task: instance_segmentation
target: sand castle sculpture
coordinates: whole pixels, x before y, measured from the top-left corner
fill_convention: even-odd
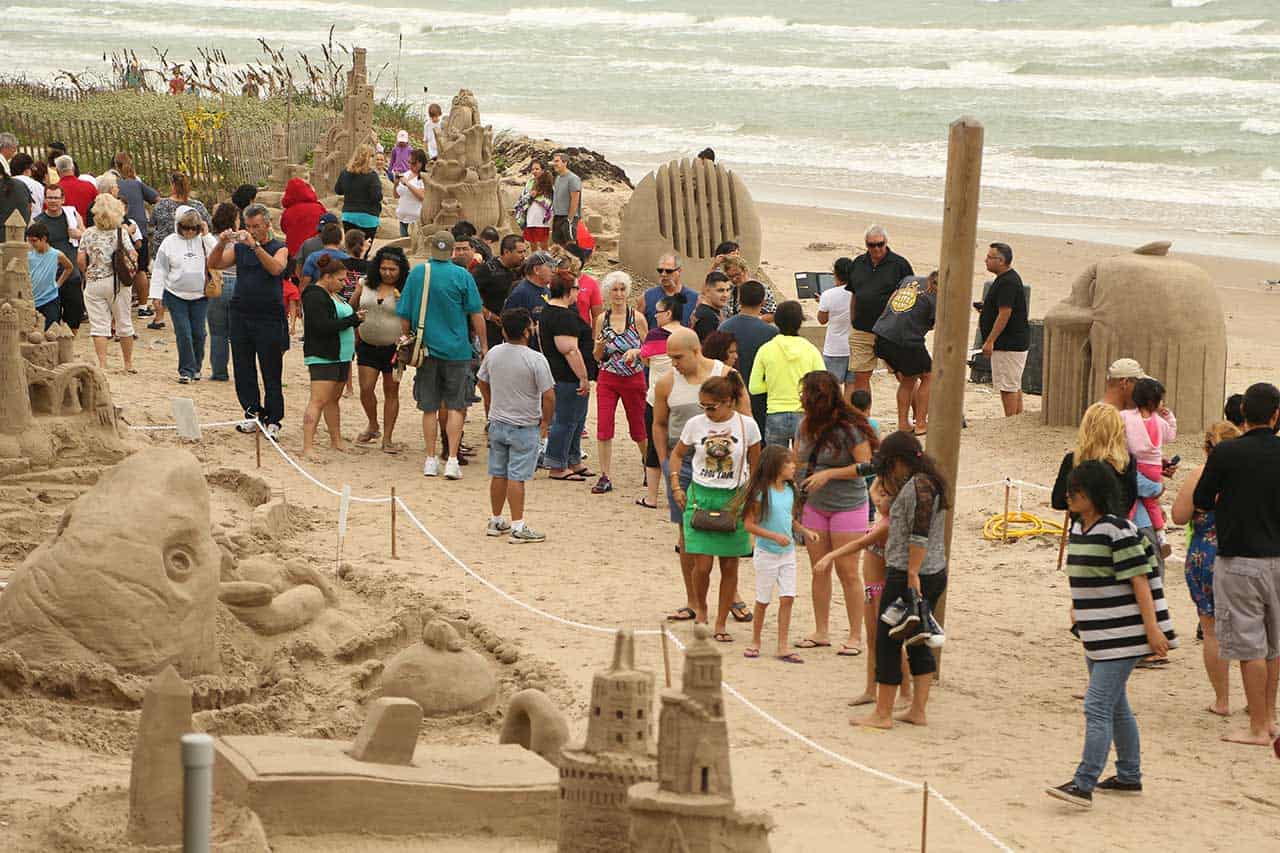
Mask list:
[[[268,177],[266,189],[270,192],[283,192],[288,181],[296,176],[307,180],[309,172],[308,167],[304,164],[293,164],[289,162],[286,129],[282,126],[276,126],[273,132],[273,153],[271,163],[271,169]]]
[[[1168,257],[1170,242],[1156,242],[1141,247],[1130,253],[1105,258],[1085,269],[1073,283],[1070,296],[1052,308],[1045,317],[1042,420],[1050,426],[1076,425],[1088,405],[1102,395],[1108,365],[1120,357],[1134,358],[1166,387],[1166,404],[1178,414],[1180,428],[1195,431],[1220,418],[1226,378],[1226,325],[1218,294],[1205,270],[1188,262]]]
[[[768,835],[773,823],[764,813],[742,813],[735,810],[721,682],[721,654],[710,641],[709,628],[697,624],[693,640],[686,649],[680,690],[664,690],[659,725],[657,781],[635,784],[629,791],[627,805],[631,817],[630,842],[631,853],[666,853],[673,850],[685,853],[715,853],[732,850],[736,853],[764,853],[770,849]]]
[[[373,126],[374,86],[368,82],[366,49],[357,47],[352,50],[352,66],[347,76],[347,85],[342,114],[314,149],[313,162],[311,173],[312,183],[322,197],[332,190],[342,169],[346,166],[357,146],[366,143],[374,146],[378,141]]]
[[[496,167],[493,160],[493,127],[481,125],[477,101],[471,90],[461,89],[453,99],[449,114],[435,133],[439,155],[424,177],[425,195],[419,220],[420,226],[414,245],[414,255],[427,256],[425,241],[430,234],[441,229],[448,229],[464,218],[480,229],[491,226],[500,228],[503,224],[504,210]]]
[[[28,555],[0,596],[0,647],[14,650],[32,667],[68,661],[108,664],[122,673],[152,674],[171,665],[186,676],[220,672],[216,633],[216,604],[222,553],[210,535],[210,499],[200,463],[188,451],[160,449],[136,454],[103,475],[96,485],[68,506],[53,538]],[[120,514],[123,506],[147,522],[143,525],[125,523]]]
[[[496,695],[497,683],[491,664],[477,652],[467,648],[457,630],[443,619],[434,619],[423,628],[422,642],[402,650],[388,660],[383,671],[379,693],[385,697],[400,697],[414,701],[429,717],[484,709],[491,705]]]
[[[585,742],[562,750],[559,762],[561,801],[558,851],[562,853],[606,853],[627,849],[630,821],[627,809],[628,789],[635,784],[656,779],[657,759],[654,753],[652,716],[654,687],[653,672],[634,669],[634,639],[630,630],[616,633],[612,665],[605,671],[594,674]]]
[[[762,233],[760,219],[744,182],[738,175],[720,165],[701,159],[671,161],[645,176],[640,182],[622,212],[619,249],[621,262],[632,270],[650,270],[663,252],[675,252],[680,256],[683,267],[683,282],[696,289],[701,286],[714,261],[714,251],[722,241],[739,242],[742,256],[753,270],[760,262]]]
[[[124,450],[117,429],[116,416],[105,372],[94,366],[73,360],[74,337],[67,325],[58,322],[45,333],[32,299],[27,259],[29,247],[25,240],[25,223],[15,211],[4,224],[4,241],[0,251],[0,475],[47,467],[88,454],[113,460],[122,457]]]

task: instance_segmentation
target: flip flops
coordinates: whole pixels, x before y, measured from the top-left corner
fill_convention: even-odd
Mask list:
[[[759,649],[755,648],[748,648],[744,650],[744,658],[751,659],[755,659],[759,658],[760,654]]]
[[[725,632],[717,632],[712,635],[712,637],[716,642],[725,643],[730,643],[734,641],[731,635]]]
[[[731,606],[731,615],[734,620],[740,623],[750,623],[754,619],[753,614],[742,601],[735,601]]]
[[[569,482],[586,482],[586,477],[573,472],[569,472],[561,476],[549,475],[548,479],[556,481]]]
[[[667,617],[667,621],[689,621],[696,618],[696,614],[694,610],[688,607],[683,607],[678,609],[675,613]]]
[[[637,498],[634,502],[637,506],[655,510],[658,508],[656,503],[650,503],[646,495],[646,497]]]
[[[794,646],[801,649],[826,648],[831,646],[831,643],[827,642],[820,642],[806,637],[795,643]]]
[[[859,645],[850,646],[846,644],[841,644],[840,650],[836,654],[839,656],[847,656],[851,657],[862,656],[864,649]]]
[[[803,664],[804,660],[796,653],[786,653],[788,654],[778,656],[777,659],[781,662],[789,664]]]
[[[359,444],[366,444],[371,442],[381,436],[380,430],[372,430],[366,429],[359,434],[354,441]]]

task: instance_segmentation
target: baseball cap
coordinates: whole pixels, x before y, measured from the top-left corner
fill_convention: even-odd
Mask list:
[[[317,224],[317,234],[324,225],[331,223],[338,223],[339,221],[338,217],[333,212],[325,212],[320,215]]]
[[[527,258],[524,264],[524,272],[527,274],[533,270],[536,266],[546,265],[554,267],[557,266],[556,259],[548,253],[544,251],[536,251]]]
[[[405,142],[409,142],[409,136],[407,130],[399,130],[396,136],[397,143]]]
[[[1121,379],[1137,379],[1148,378],[1138,361],[1132,358],[1120,358],[1110,364],[1107,373],[1108,380]]]
[[[450,261],[452,257],[452,252],[455,241],[451,232],[447,230],[440,230],[431,235],[428,242],[429,252],[431,259],[441,261]]]

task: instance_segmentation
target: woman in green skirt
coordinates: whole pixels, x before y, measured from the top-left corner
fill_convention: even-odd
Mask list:
[[[759,457],[761,446],[761,434],[755,420],[736,411],[735,404],[743,390],[742,378],[735,372],[707,380],[700,389],[699,400],[703,413],[688,420],[671,457],[673,497],[683,509],[684,548],[694,559],[694,587],[699,606],[696,612],[697,622],[708,622],[707,597],[714,558],[720,557],[721,577],[714,640],[731,643],[732,637],[724,630],[736,594],[738,557],[751,552],[750,538],[737,511],[728,508],[746,482]],[[693,454],[693,476],[687,493],[680,487],[678,475],[686,454]],[[722,513],[731,513],[729,522]]]

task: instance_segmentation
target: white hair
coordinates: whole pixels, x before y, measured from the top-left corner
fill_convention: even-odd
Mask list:
[[[97,188],[99,193],[110,193],[114,189],[118,189],[118,183],[116,175],[109,171],[96,178]]]
[[[60,174],[70,174],[74,173],[75,165],[73,158],[69,155],[64,154],[55,158],[54,164],[56,171]]]
[[[0,134],[0,148],[18,148],[18,139],[13,133],[5,132]]]
[[[616,270],[605,275],[602,282],[603,289],[605,293],[610,293],[615,285],[619,284],[623,285],[626,297],[630,296],[632,282],[632,278],[626,271]]]
[[[864,241],[872,237],[877,236],[881,237],[887,244],[889,241],[889,236],[886,229],[882,226],[878,224],[873,224],[864,232]]]

